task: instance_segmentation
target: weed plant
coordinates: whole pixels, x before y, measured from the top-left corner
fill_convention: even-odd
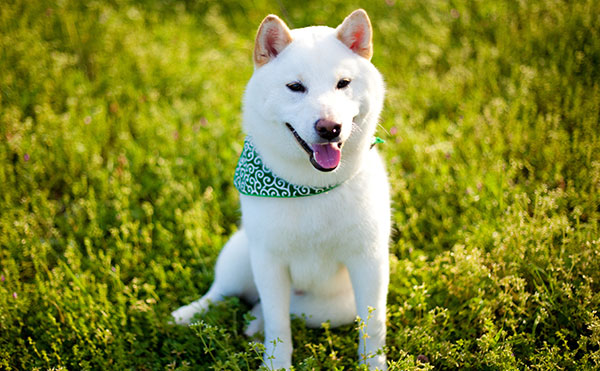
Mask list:
[[[210,1],[42,1],[6,0],[0,7],[0,370],[157,370],[252,370],[260,366],[262,348],[242,334],[249,307],[235,298],[220,304],[189,328],[169,324],[169,312],[201,296],[209,288],[218,251],[239,223],[238,196],[232,185],[233,170],[244,141],[240,123],[241,95],[253,69],[251,55],[256,27],[267,13],[279,14],[294,28],[320,23],[335,26],[356,7],[365,7],[373,21],[375,49],[373,61],[387,79],[387,98],[377,135],[387,140],[379,147],[388,164],[393,198],[393,236],[390,244],[391,276],[388,310],[387,353],[391,370],[458,369],[499,370],[528,369],[600,369],[600,3],[596,0],[469,1],[389,0],[376,2]],[[292,320],[295,370],[357,370],[357,325],[309,330],[301,319]]]

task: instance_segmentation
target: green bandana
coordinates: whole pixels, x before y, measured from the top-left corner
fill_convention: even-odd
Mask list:
[[[248,136],[244,143],[244,147],[234,174],[234,185],[242,195],[282,198],[292,198],[316,195],[326,192],[335,188],[340,184],[326,187],[315,187],[292,184],[273,173],[262,161],[255,149]]]

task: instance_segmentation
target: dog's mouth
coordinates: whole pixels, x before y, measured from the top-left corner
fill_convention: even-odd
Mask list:
[[[339,165],[341,160],[341,152],[342,142],[337,142],[317,143],[310,145],[304,140],[303,140],[290,123],[286,123],[286,125],[293,135],[301,147],[309,156],[311,164],[318,170],[324,172],[334,171]]]

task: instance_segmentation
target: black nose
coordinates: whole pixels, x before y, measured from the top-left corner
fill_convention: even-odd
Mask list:
[[[315,129],[320,137],[327,140],[331,140],[339,136],[341,131],[341,124],[325,119],[320,119],[315,122]]]

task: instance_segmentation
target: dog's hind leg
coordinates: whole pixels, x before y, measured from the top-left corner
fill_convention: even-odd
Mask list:
[[[196,313],[204,312],[210,304],[218,302],[229,296],[239,296],[252,303],[258,302],[258,295],[253,278],[250,264],[247,239],[244,231],[241,229],[235,233],[223,248],[217,260],[215,271],[215,279],[209,291],[200,299],[178,309],[171,313],[176,323],[182,325],[189,324]]]

